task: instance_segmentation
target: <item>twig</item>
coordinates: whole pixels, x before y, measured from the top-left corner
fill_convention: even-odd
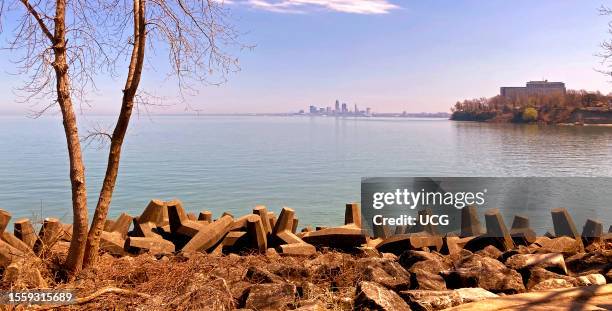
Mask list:
[[[132,290],[122,289],[117,287],[111,286],[106,287],[102,288],[88,296],[83,297],[75,299],[70,305],[78,305],[87,303],[105,294],[113,294],[129,296],[137,296],[143,298],[151,298],[151,296],[147,294],[138,292]],[[48,310],[53,309],[59,307],[56,305],[48,305],[42,306],[34,309],[39,310]]]

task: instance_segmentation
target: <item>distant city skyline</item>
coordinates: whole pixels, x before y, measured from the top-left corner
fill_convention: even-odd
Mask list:
[[[240,59],[242,71],[228,75],[228,82],[219,86],[197,86],[194,96],[186,96],[184,102],[180,101],[174,80],[166,77],[168,62],[162,49],[156,49],[147,63],[142,82],[144,91],[166,99],[163,106],[148,107],[152,114],[190,113],[194,110],[204,113],[277,113],[297,111],[314,104],[337,111],[332,100],[341,95],[344,102],[372,108],[378,112],[446,112],[456,101],[471,98],[496,96],[500,86],[523,85],[525,81],[537,80],[564,81],[568,89],[583,89],[608,93],[612,88],[608,78],[595,70],[601,69],[600,60],[596,55],[600,50],[599,44],[610,37],[607,24],[609,17],[599,16],[597,10],[602,4],[612,6],[612,2],[591,0],[579,1],[485,1],[475,0],[459,1],[413,2],[394,0],[234,0],[225,2],[237,29],[242,33],[241,42],[257,45],[253,50],[231,50],[232,54]],[[0,104],[0,114],[26,115],[29,110],[41,108],[51,100],[40,101],[37,107],[34,102],[21,103],[11,90],[22,86],[27,77],[14,76],[16,65],[9,60],[21,56],[3,49],[0,65],[4,69],[0,75],[0,91],[4,95]],[[87,102],[77,102],[84,114],[115,114],[119,108],[123,77],[112,79],[101,75],[97,81],[98,90],[89,94]],[[5,47],[15,24],[15,16],[3,16],[3,32],[0,37]]]

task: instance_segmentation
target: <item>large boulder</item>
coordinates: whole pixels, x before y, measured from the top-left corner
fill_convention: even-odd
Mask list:
[[[533,291],[538,291],[556,289],[564,288],[568,288],[575,287],[570,282],[564,279],[547,279],[537,284],[530,289]]]
[[[588,253],[579,253],[573,256],[566,259],[566,264],[569,270],[577,274],[584,274],[597,273],[606,275],[607,271],[612,270],[612,250],[598,250]]]
[[[550,270],[556,272],[566,275],[568,274],[564,258],[562,254],[558,253],[552,253],[548,254],[517,254],[510,257],[505,261],[506,266],[512,269],[519,270],[531,267],[539,266]]]
[[[499,249],[492,245],[489,245],[487,246],[481,250],[480,250],[475,253],[478,254],[482,256],[485,256],[490,258],[497,259],[503,254],[503,252],[499,250]]]
[[[448,270],[452,267],[450,260],[439,254],[430,252],[409,250],[405,252],[400,256],[398,260],[402,267],[409,271],[419,269],[434,274],[439,274],[441,271]]]
[[[401,297],[408,302],[412,310],[440,310],[456,306],[461,304],[461,297],[456,291],[448,290],[437,291],[429,290],[409,290],[400,292]]]
[[[519,293],[525,291],[521,275],[516,271],[507,267],[498,260],[476,254],[461,259],[453,265],[455,265],[453,270],[445,274],[447,286],[451,288],[478,287],[497,293],[504,293],[508,294]]]
[[[355,310],[370,310],[393,311],[409,311],[411,310],[407,303],[396,293],[387,289],[383,286],[373,282],[363,281],[357,285],[355,304]]]
[[[535,267],[528,270],[523,270],[523,276],[526,281],[526,288],[531,289],[537,285],[537,284],[541,283],[546,280],[553,279],[561,279],[565,280],[574,286],[578,285],[576,279],[570,276],[562,275],[545,269],[541,267]]]
[[[410,274],[397,262],[392,260],[381,258],[365,258],[358,261],[358,266],[364,271],[363,274],[364,280],[375,282],[395,291],[407,289],[410,287]]]
[[[567,256],[570,256],[580,252],[584,252],[584,247],[581,240],[573,238],[566,236],[562,236],[552,239],[542,239],[538,238],[535,243],[541,246],[540,248],[535,250],[536,253],[562,253]]]
[[[441,275],[432,273],[425,270],[419,269],[415,269],[414,267],[410,270],[411,276],[411,288],[421,290],[445,290],[447,289],[445,280]]]
[[[251,286],[244,308],[256,310],[287,310],[290,304],[294,304],[297,293],[295,285],[287,283],[283,283],[279,284],[258,284]]]

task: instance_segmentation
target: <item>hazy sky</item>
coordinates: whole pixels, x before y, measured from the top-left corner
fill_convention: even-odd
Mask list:
[[[395,111],[446,111],[459,99],[497,95],[500,86],[520,86],[529,80],[547,79],[566,82],[567,88],[610,91],[612,86],[606,77],[596,72],[600,59],[596,57],[601,41],[612,37],[607,31],[608,17],[599,16],[597,10],[602,4],[612,6],[612,1],[592,0],[560,1],[502,0],[454,1],[341,0],[234,0],[227,3],[238,29],[243,33],[242,42],[256,44],[255,50],[239,52],[242,71],[230,76],[228,82],[221,86],[201,86],[199,94],[188,99],[191,107],[210,113],[253,112],[286,112],[307,109],[308,105],[331,106],[336,99],[380,112]],[[2,49],[0,60],[3,69],[0,79],[0,91],[3,95],[0,104],[0,114],[26,114],[31,105],[16,102],[11,90],[23,81],[9,74],[14,71],[14,65],[9,62],[10,52]],[[112,113],[119,110],[119,98],[123,80],[102,79],[98,84],[100,91],[90,95],[91,104],[84,107],[85,113]],[[155,57],[145,73],[143,84],[147,91],[170,98],[177,94],[174,82],[164,80],[163,70],[165,58]],[[184,112],[184,103],[155,109],[156,113]],[[0,35],[4,43],[11,32]]]

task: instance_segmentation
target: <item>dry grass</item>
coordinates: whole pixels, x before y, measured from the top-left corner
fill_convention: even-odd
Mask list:
[[[62,274],[58,264],[65,257],[66,247],[58,244],[38,268],[51,288],[62,289],[75,289],[78,297],[88,296],[100,289],[110,286],[148,295],[150,298],[131,295],[105,294],[84,304],[64,307],[61,309],[118,310],[129,310],[133,309],[146,310],[230,310],[241,306],[246,298],[245,291],[252,283],[245,280],[244,276],[248,268],[253,266],[274,273],[287,281],[297,286],[299,294],[294,305],[316,300],[333,310],[340,310],[350,306],[350,302],[354,295],[355,285],[360,279],[356,262],[359,258],[353,255],[335,252],[324,252],[313,258],[278,257],[258,254],[232,255],[197,254],[187,258],[179,256],[170,256],[159,258],[147,254],[117,258],[107,254],[102,255],[98,264],[94,267],[83,271],[73,282],[67,283],[61,281]],[[2,284],[2,289],[7,289],[8,284]]]

